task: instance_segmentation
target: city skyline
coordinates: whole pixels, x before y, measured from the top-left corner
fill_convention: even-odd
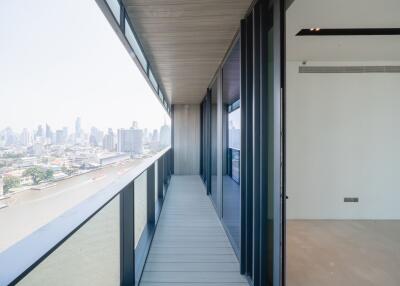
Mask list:
[[[45,133],[46,126],[49,126],[53,132],[67,128],[70,133],[76,133],[70,131],[75,130],[76,119],[79,118],[81,119],[81,126],[82,130],[90,133],[90,129],[94,127],[106,133],[110,128],[114,131],[121,129],[128,129],[132,127],[132,123],[135,122],[138,124],[138,128],[143,129],[151,130],[158,129],[165,125],[170,126],[170,117],[165,116],[164,120],[161,125],[155,125],[154,128],[144,127],[143,126],[140,121],[135,120],[131,120],[130,123],[126,123],[122,126],[110,126],[102,128],[95,125],[85,124],[84,118],[80,116],[75,116],[71,123],[67,124],[62,124],[59,126],[55,127],[51,124],[46,121],[38,124],[32,128],[26,126],[21,128],[16,128],[10,125],[0,126],[0,132],[8,128],[11,128],[13,132],[20,134],[20,133],[24,132],[25,129],[31,132],[37,131],[38,127],[41,126]]]
[[[0,122],[0,130],[8,127],[20,131],[24,128],[32,129],[47,123],[57,129],[67,126],[72,130],[75,118],[79,116],[86,119],[81,124],[85,130],[93,126],[106,130],[110,127],[114,129],[125,127],[126,122],[139,121],[142,128],[154,129],[161,125],[165,117],[169,117],[151,88],[102,14],[95,1],[58,1],[42,0],[31,2],[17,0],[4,3],[5,8],[0,10],[0,37],[8,40],[6,45],[0,46],[0,95],[0,103],[3,107]],[[44,8],[52,10],[44,18],[35,16],[41,14]],[[42,40],[47,38],[52,38],[51,44]],[[30,27],[28,35],[25,33],[26,27]],[[78,4],[81,9],[74,9]],[[14,35],[25,35],[20,38]],[[49,25],[50,20],[54,25]]]
[[[161,145],[166,146],[170,144],[170,138],[171,126],[164,120],[164,124],[153,129],[141,128],[140,124],[136,121],[132,121],[130,127],[109,128],[102,130],[94,126],[87,130],[82,127],[82,117],[77,117],[74,122],[74,127],[71,129],[65,126],[59,129],[54,129],[48,124],[41,124],[31,130],[24,128],[21,132],[16,131],[9,127],[0,130],[0,147],[8,147],[31,146],[37,143],[44,144],[49,144],[64,145],[68,143],[82,145],[88,144],[94,146],[101,146],[105,149],[115,149],[117,145],[112,148],[107,147],[111,144],[120,144],[119,132],[126,132],[134,131],[138,134],[136,131],[140,131],[140,140],[145,143],[158,141]]]

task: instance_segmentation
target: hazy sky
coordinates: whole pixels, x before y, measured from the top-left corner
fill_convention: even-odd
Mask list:
[[[111,128],[130,127],[133,120],[138,121],[141,128],[158,128],[167,116],[150,88],[94,0],[13,0],[0,2],[0,130],[10,125],[16,132],[24,127],[32,129],[38,125],[48,123],[54,130],[63,126],[73,127],[76,116],[82,117],[82,125],[87,131],[92,125],[102,129]]]

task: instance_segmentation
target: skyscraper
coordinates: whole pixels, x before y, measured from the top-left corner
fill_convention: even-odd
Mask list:
[[[154,142],[158,142],[159,140],[158,130],[156,129],[154,129],[152,135],[151,141]]]
[[[35,135],[35,138],[42,137],[44,136],[43,131],[42,125],[39,125]]]
[[[24,128],[20,136],[20,141],[21,145],[25,146],[29,146],[31,142],[31,137],[29,131],[25,128]]]
[[[165,147],[170,146],[171,142],[171,130],[170,126],[169,126],[164,123],[164,124],[160,129],[160,145],[161,147]]]
[[[65,142],[67,142],[68,138],[68,128],[67,127],[63,127],[63,129],[62,129]]]
[[[46,132],[45,136],[46,138],[46,142],[51,144],[52,142],[53,144],[53,133],[50,126],[47,123],[46,126]]]
[[[117,151],[120,152],[124,152],[134,154],[142,154],[143,152],[143,130],[139,129],[129,128],[131,129],[119,129],[118,132],[118,138]]]
[[[96,128],[97,127],[93,127],[92,126],[90,135],[89,140],[90,145],[94,146],[98,146],[102,143],[103,139],[104,133]]]
[[[115,147],[114,138],[114,134],[112,129],[110,127],[108,130],[108,133],[104,136],[103,141],[103,148],[109,151],[114,151]]]
[[[81,118],[79,117],[77,117],[75,123],[75,136],[77,137],[81,137],[82,130],[81,127]]]

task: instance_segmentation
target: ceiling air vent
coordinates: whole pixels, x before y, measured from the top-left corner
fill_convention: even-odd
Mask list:
[[[299,73],[400,73],[400,66],[299,66]]]
[[[357,197],[345,197],[344,200],[344,202],[354,203],[358,203],[359,202],[359,198]]]

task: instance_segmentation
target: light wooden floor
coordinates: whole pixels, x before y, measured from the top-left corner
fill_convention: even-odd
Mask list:
[[[289,220],[287,224],[287,286],[390,286],[400,286],[400,220],[391,221],[353,220]]]
[[[181,286],[185,285],[192,286],[249,286],[245,279],[239,272],[239,264],[233,250],[214,210],[211,201],[206,195],[204,186],[199,176],[173,176],[170,185],[164,204],[158,225],[140,284],[142,286]]]

